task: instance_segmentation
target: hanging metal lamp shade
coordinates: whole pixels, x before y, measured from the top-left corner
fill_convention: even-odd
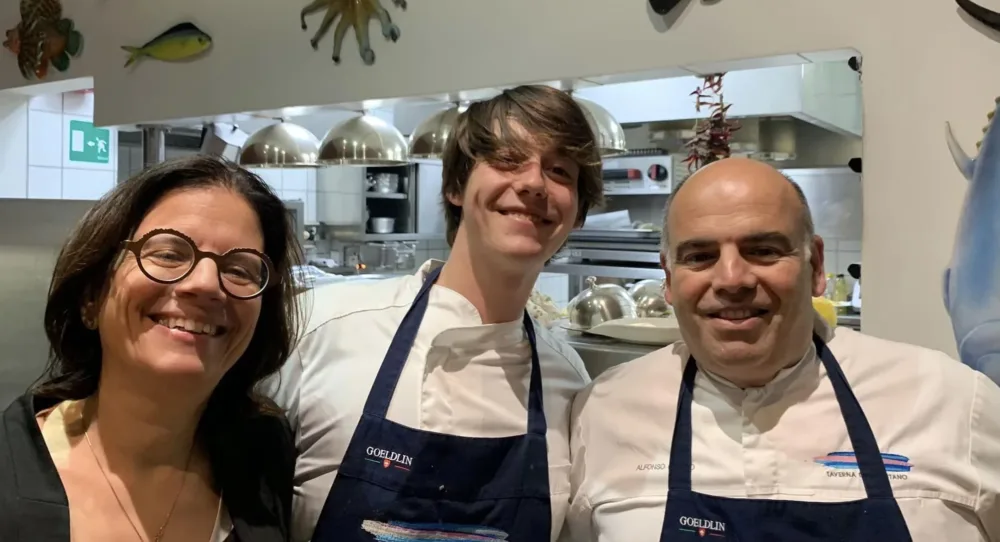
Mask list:
[[[408,163],[407,141],[395,127],[376,117],[366,114],[346,121],[336,126],[329,131],[320,146],[318,161],[323,165],[387,166],[404,165]]]
[[[574,97],[585,113],[595,135],[600,152],[602,156],[612,156],[627,153],[624,131],[622,127],[606,109],[595,103],[578,97]]]
[[[442,157],[448,140],[453,136],[457,120],[462,108],[456,105],[435,114],[421,122],[411,134],[409,140],[409,157],[420,159],[437,159]]]
[[[237,161],[241,166],[257,168],[293,168],[318,167],[317,159],[319,151],[319,141],[310,131],[298,125],[284,122],[281,122],[262,128],[249,137],[239,151]]]

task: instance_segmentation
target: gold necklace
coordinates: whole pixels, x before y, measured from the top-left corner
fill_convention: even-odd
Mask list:
[[[140,542],[146,542],[140,530],[127,511],[122,502],[99,458],[89,436],[89,422],[84,434],[86,441],[101,472],[113,494],[123,514],[129,522],[136,534]],[[186,475],[192,458],[194,445],[192,444],[186,462],[181,485],[164,521],[153,538],[153,542],[161,542],[165,530],[170,520],[184,487],[187,477]]]

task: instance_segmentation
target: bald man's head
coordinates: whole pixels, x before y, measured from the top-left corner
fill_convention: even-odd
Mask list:
[[[825,283],[822,239],[814,235],[809,209],[800,188],[772,167],[749,159],[733,158],[714,163],[693,174],[670,198],[664,231],[665,249],[660,258],[666,272],[665,297],[674,309],[684,341],[700,365],[742,387],[762,386],[780,370],[801,359],[811,342],[814,314],[811,297],[823,294]]]
[[[745,158],[726,158],[703,167],[677,186],[669,197],[665,207],[662,237],[662,250],[669,264],[670,232],[670,219],[671,209],[677,199],[685,197],[680,195],[681,189],[693,185],[707,185],[711,187],[713,183],[723,182],[744,184],[748,187],[772,186],[776,183],[787,189],[798,205],[797,213],[801,228],[802,238],[808,250],[815,232],[811,211],[804,193],[797,183],[773,167],[761,162]]]

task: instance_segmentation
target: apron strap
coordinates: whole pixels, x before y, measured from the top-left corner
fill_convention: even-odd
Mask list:
[[[883,499],[893,499],[893,493],[877,442],[865,415],[835,357],[819,336],[814,334],[813,339],[817,354],[827,371],[851,441],[868,498]],[[674,432],[671,444],[668,480],[670,490],[680,492],[691,491],[692,441],[692,425],[691,406],[697,371],[697,362],[691,355],[685,366],[677,402],[677,408]]]
[[[368,415],[380,418],[385,417],[399,379],[414,342],[421,323],[429,305],[429,291],[440,275],[443,266],[428,273],[421,287],[403,319],[393,338],[382,362],[365,404],[363,412]]]
[[[527,433],[545,437],[547,430],[547,425],[544,413],[542,375],[537,346],[537,342],[534,324],[526,309],[523,318],[523,325],[529,342],[531,353],[531,371],[529,383],[528,420]]]
[[[363,412],[368,415],[379,418],[385,418],[400,377],[428,307],[430,296],[430,289],[440,276],[443,266],[428,273],[416,297],[409,308],[391,342],[366,401]],[[526,309],[522,320],[531,350],[531,367],[528,403],[528,433],[545,436],[547,428],[544,412],[542,388],[542,374],[540,368],[535,329]]]
[[[668,468],[668,487],[670,492],[690,492],[692,485],[691,479],[692,453],[692,423],[691,408],[695,379],[697,372],[697,364],[693,356],[689,356],[684,368],[683,377],[679,392],[677,401],[675,425],[670,450],[670,456]]]

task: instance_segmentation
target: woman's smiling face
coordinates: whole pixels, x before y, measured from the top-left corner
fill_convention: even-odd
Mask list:
[[[97,315],[97,320],[103,354],[103,370],[145,373],[166,377],[183,377],[203,391],[211,390],[244,353],[253,336],[261,308],[261,298],[242,300],[228,296],[220,285],[218,268],[210,258],[201,259],[187,277],[173,285],[154,282],[141,271],[134,255],[126,251],[110,280]],[[259,218],[245,198],[226,188],[213,187],[176,190],[168,193],[147,213],[131,238],[138,239],[150,231],[165,228],[179,231],[191,238],[199,250],[221,254],[236,248],[249,248],[264,252],[264,241]],[[176,328],[202,330],[196,334]]]

